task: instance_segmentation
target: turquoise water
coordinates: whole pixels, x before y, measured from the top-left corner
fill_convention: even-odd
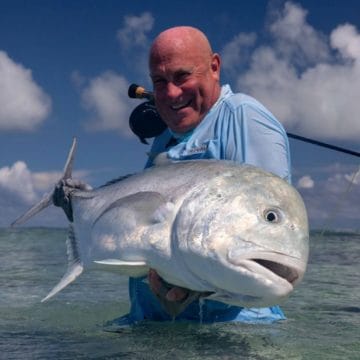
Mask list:
[[[57,282],[65,272],[66,264],[65,242],[66,230],[38,228],[33,229],[0,229],[0,359],[262,359],[360,359],[360,235],[347,233],[312,234],[310,263],[304,281],[282,307],[288,317],[287,321],[271,325],[225,324],[208,325],[164,323],[145,323],[116,333],[107,331],[106,322],[126,313],[128,308],[127,279],[113,274],[92,271],[86,272],[76,281],[47,303],[39,302]]]

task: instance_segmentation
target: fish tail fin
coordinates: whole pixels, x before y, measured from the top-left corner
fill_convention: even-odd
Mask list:
[[[53,204],[53,200],[54,190],[52,192],[44,195],[41,201],[34,205],[27,211],[13,222],[12,222],[10,226],[13,227],[23,224],[38,213],[52,204]],[[77,142],[75,136],[74,138],[64,167],[63,176],[59,181],[71,178],[72,174],[72,170]]]
[[[63,289],[77,278],[83,271],[83,264],[80,259],[80,256],[76,238],[73,227],[70,225],[68,236],[66,241],[68,261],[68,267],[66,272],[58,283],[49,293],[46,297],[41,300],[42,303],[48,300]]]
[[[77,145],[77,140],[75,136],[73,139],[73,141],[71,147],[69,151],[67,159],[64,167],[62,179],[68,179],[72,177],[72,171],[75,154],[76,147]]]

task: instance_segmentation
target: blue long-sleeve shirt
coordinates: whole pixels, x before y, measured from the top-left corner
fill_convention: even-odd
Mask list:
[[[154,158],[160,153],[167,152],[167,156],[174,160],[203,159],[213,158],[231,160],[241,163],[246,163],[254,165],[276,174],[290,182],[290,155],[287,135],[281,124],[276,119],[263,105],[253,98],[244,94],[234,94],[228,85],[223,85],[219,98],[199,125],[190,133],[178,135],[166,130],[154,140],[146,167],[152,166]],[[278,306],[263,308],[245,308],[234,306],[211,300],[205,300],[200,303],[196,301],[189,305],[175,320],[180,320],[209,322],[228,321],[257,322],[270,322],[285,319],[284,314]],[[145,279],[131,278],[129,282],[129,292],[131,304],[130,313],[119,319],[119,325],[131,324],[145,319],[159,321],[171,320],[170,316],[164,311],[155,296],[151,291]],[[178,144],[169,148],[169,142],[172,137],[177,138]]]

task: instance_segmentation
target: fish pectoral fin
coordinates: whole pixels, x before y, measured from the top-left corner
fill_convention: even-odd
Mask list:
[[[97,264],[97,267],[106,271],[111,271],[115,272],[132,277],[139,277],[147,275],[149,269],[149,265],[144,261],[131,261],[125,260],[127,261],[116,259],[103,259],[105,260],[94,261],[95,264]]]

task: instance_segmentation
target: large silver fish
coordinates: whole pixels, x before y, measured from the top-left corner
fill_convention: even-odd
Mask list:
[[[130,276],[143,276],[153,267],[166,282],[208,295],[212,299],[239,306],[267,306],[276,304],[290,294],[303,277],[308,260],[309,236],[306,209],[298,192],[285,181],[277,176],[250,165],[240,165],[229,161],[209,160],[193,160],[160,164],[131,176],[90,191],[75,190],[70,194],[74,220],[67,240],[68,256],[68,270],[62,279],[43,300],[47,300],[78,277],[88,265],[121,272]],[[12,224],[19,225],[52,202],[52,193]],[[70,178],[75,146],[74,140],[65,169],[63,178]]]

